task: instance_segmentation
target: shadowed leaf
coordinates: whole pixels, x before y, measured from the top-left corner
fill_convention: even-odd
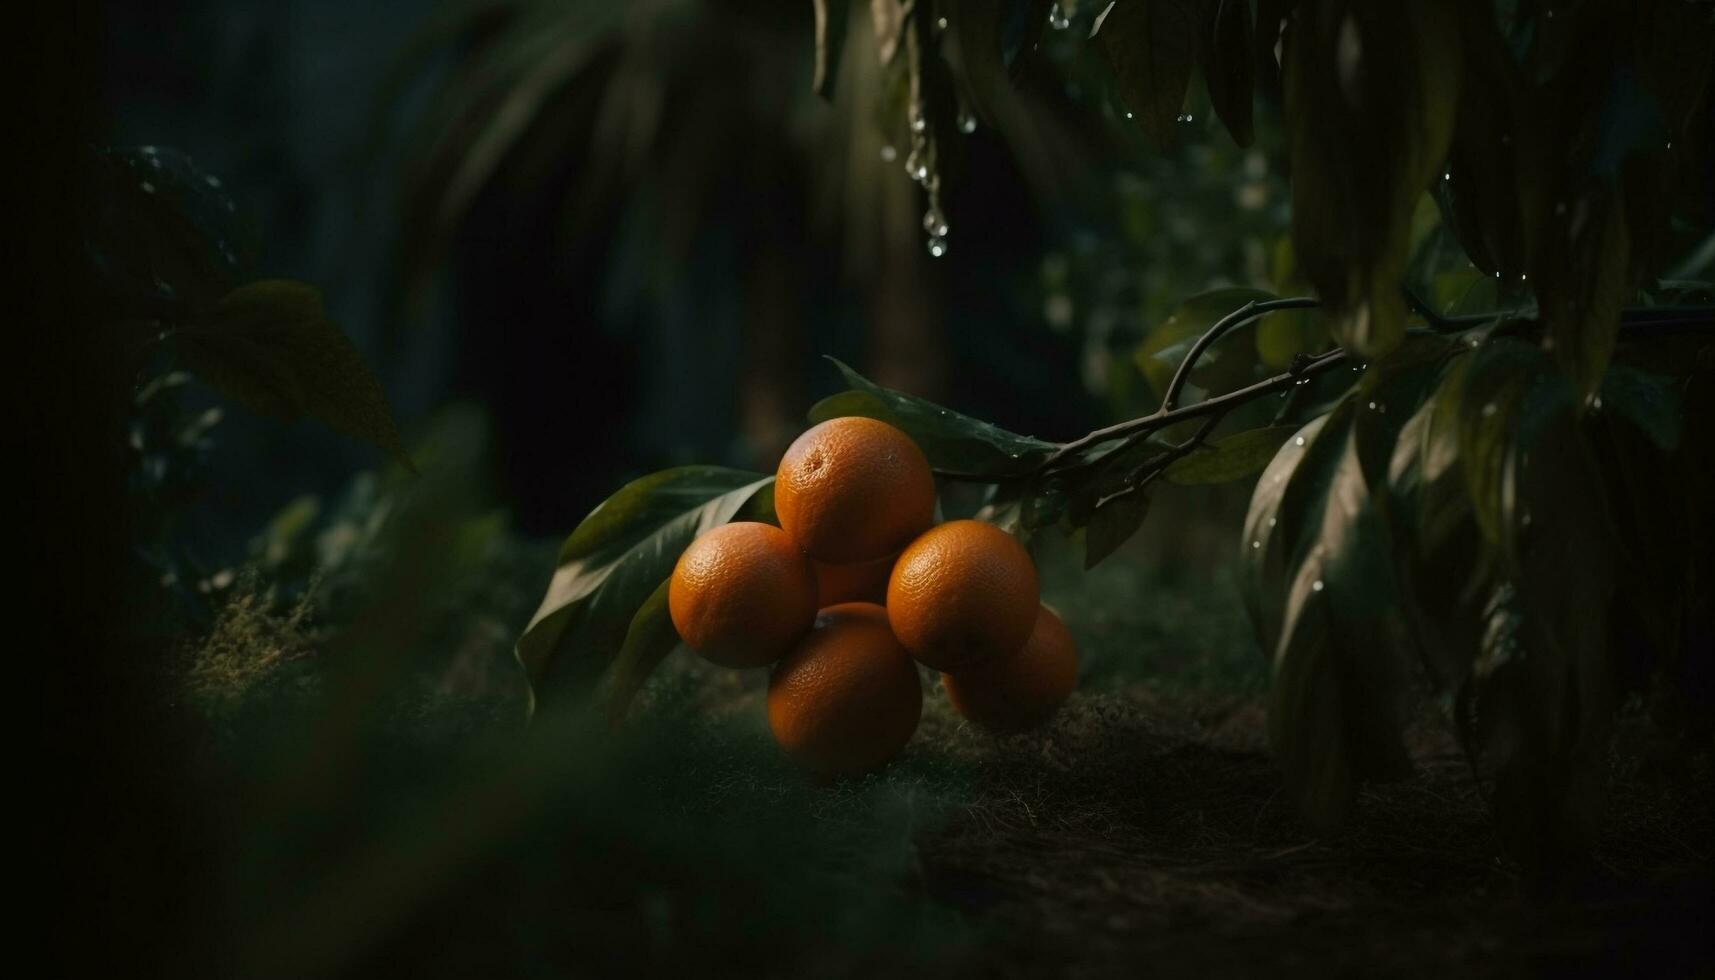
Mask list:
[[[1205,19],[1201,49],[1202,68],[1213,108],[1239,146],[1249,146],[1253,139],[1253,74],[1255,65],[1250,0],[1205,0]]]
[[[1297,432],[1296,426],[1276,426],[1235,433],[1202,446],[1168,466],[1163,475],[1171,482],[1190,485],[1220,483],[1242,479],[1265,467],[1283,443]]]
[[[1086,531],[1084,568],[1091,569],[1113,553],[1136,533],[1147,514],[1149,503],[1148,493],[1141,488],[1127,491],[1098,503],[1090,517]]]
[[[1112,72],[1119,101],[1134,114],[1139,126],[1161,147],[1175,143],[1174,127],[1183,106],[1197,51],[1198,17],[1194,0],[1118,0],[1097,23],[1091,37]]]
[[[173,335],[187,366],[223,393],[259,413],[288,420],[308,415],[341,433],[369,441],[409,464],[382,387],[349,339],[326,317],[319,288],[283,279],[247,284],[229,293],[207,311],[181,326]]]

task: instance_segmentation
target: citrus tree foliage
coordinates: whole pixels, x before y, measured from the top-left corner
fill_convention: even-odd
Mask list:
[[[1191,297],[1137,348],[1135,368],[1161,400],[1155,411],[1061,444],[1025,437],[876,384],[839,364],[849,388],[813,407],[810,420],[861,414],[894,423],[917,439],[942,478],[988,486],[979,515],[1028,538],[1053,527],[1082,541],[1088,566],[1102,561],[1142,525],[1157,485],[1256,480],[1240,545],[1257,639],[1274,664],[1269,731],[1289,792],[1312,825],[1334,828],[1348,817],[1363,782],[1401,777],[1412,765],[1401,731],[1409,696],[1424,683],[1441,694],[1513,852],[1539,865],[1587,843],[1600,799],[1606,737],[1620,702],[1647,688],[1666,701],[1709,709],[1715,544],[1708,511],[1715,432],[1715,318],[1708,285],[1690,280],[1714,250],[1710,78],[1715,22],[1707,7],[1675,0],[1492,3],[1486,0],[1119,0],[1108,4],[905,0],[816,0],[816,93],[838,93],[846,23],[868,12],[879,62],[902,67],[911,139],[908,166],[934,216],[969,112],[1005,128],[1024,64],[1048,31],[1075,26],[1113,112],[1159,147],[1172,145],[1195,81],[1238,145],[1275,131],[1292,192],[1290,267],[1313,297],[1236,287]],[[519,648],[538,679],[611,677],[617,708],[673,640],[660,599],[675,556],[697,529],[742,513],[766,516],[768,476],[694,467],[644,478],[601,505],[568,540],[559,575]],[[1414,256],[1427,248],[1455,250],[1496,287],[1503,309],[1453,316],[1408,288]]]

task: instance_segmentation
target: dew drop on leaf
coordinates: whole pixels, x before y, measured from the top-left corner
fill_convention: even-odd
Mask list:
[[[927,244],[927,249],[930,255],[937,258],[944,256],[948,250],[948,244],[944,237],[935,236],[928,239]]]

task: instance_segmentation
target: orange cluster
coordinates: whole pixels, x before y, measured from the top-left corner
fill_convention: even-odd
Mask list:
[[[767,696],[770,729],[788,755],[807,770],[826,776],[852,776],[879,768],[901,751],[919,724],[922,698],[917,662],[939,671],[952,706],[966,719],[986,729],[1007,732],[1029,729],[1050,717],[1076,685],[1076,652],[1060,618],[1040,604],[1036,569],[1027,551],[1010,534],[980,521],[957,520],[935,525],[935,486],[928,460],[906,433],[875,419],[848,417],[826,421],[801,434],[781,459],[773,495],[780,527],[756,522],[729,523],[700,535],[680,557],[669,586],[669,612],[682,640],[706,659],[726,667],[774,666]]]

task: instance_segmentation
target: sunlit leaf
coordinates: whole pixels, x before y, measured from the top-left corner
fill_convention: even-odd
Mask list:
[[[201,315],[185,323],[173,335],[186,366],[223,393],[259,413],[288,420],[308,415],[341,433],[369,441],[403,461],[406,455],[382,387],[349,339],[325,315],[320,290],[307,284],[284,280],[267,280],[246,285],[229,293]]]
[[[556,570],[544,598],[518,642],[518,654],[541,691],[545,685],[575,692],[586,688],[614,661],[640,608],[668,576],[686,546],[701,532],[731,521],[774,481],[771,476],[713,466],[687,466],[651,474],[626,485],[592,511],[562,545]]]

